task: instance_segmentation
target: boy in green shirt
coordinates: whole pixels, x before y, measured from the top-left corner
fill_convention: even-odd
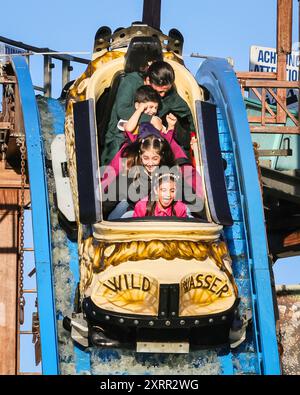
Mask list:
[[[175,74],[171,65],[164,61],[156,61],[150,65],[145,78],[139,72],[133,72],[126,75],[123,79],[120,84],[112,110],[109,124],[105,137],[105,143],[102,155],[102,164],[107,165],[118,151],[121,145],[124,141],[124,136],[119,131],[117,126],[119,119],[129,119],[135,111],[134,100],[136,90],[143,85],[149,85],[161,96],[161,107],[158,112],[159,118],[170,112],[174,113],[177,117],[182,118],[187,117],[189,124],[189,131],[195,130],[191,112],[187,104],[179,95],[173,85],[175,80]],[[138,123],[146,122],[150,122],[152,116],[143,113]]]

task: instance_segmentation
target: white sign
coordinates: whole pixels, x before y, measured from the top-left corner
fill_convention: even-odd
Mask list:
[[[256,72],[276,72],[277,68],[277,56],[276,49],[272,48],[256,46],[250,46],[250,59],[249,70]],[[287,66],[286,70],[287,74],[287,81],[299,81],[300,51],[293,51],[291,54],[287,55]],[[289,108],[293,107],[297,108],[297,94],[294,90],[290,89],[287,93],[287,102],[290,103]],[[268,95],[268,101],[272,104],[274,104],[274,99]],[[253,97],[253,93],[251,96]]]

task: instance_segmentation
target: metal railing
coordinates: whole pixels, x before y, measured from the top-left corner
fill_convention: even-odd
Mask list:
[[[51,97],[52,93],[52,71],[55,65],[52,61],[53,58],[62,62],[62,76],[61,83],[62,89],[70,80],[70,73],[73,69],[71,63],[73,62],[83,64],[88,64],[90,60],[79,57],[65,54],[62,54],[48,48],[41,48],[29,45],[19,41],[12,40],[2,36],[0,36],[0,43],[3,43],[11,47],[13,53],[13,49],[20,49],[24,51],[23,55],[27,57],[28,64],[30,64],[29,59],[31,55],[35,54],[39,54],[44,57],[43,68],[43,86],[34,86],[34,90],[40,91],[47,97]]]
[[[250,124],[250,128],[251,132],[256,133],[279,133],[300,134],[300,116],[295,116],[288,108],[286,98],[286,94],[279,94],[278,90],[285,91],[289,89],[298,90],[299,93],[299,81],[282,81],[277,79],[277,73],[259,72],[237,72],[236,75],[239,80],[243,96],[245,96],[245,91],[252,91],[261,104],[261,112],[260,116],[249,116],[248,120]],[[267,94],[269,94],[275,101],[276,110],[274,111],[269,104],[267,100]],[[289,127],[285,125],[288,118],[290,119],[293,125]],[[261,125],[251,125],[252,124],[259,124]]]

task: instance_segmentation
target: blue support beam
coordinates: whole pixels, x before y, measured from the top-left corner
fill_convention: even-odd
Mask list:
[[[212,58],[203,62],[196,76],[198,83],[206,88],[210,92],[212,102],[216,104],[224,119],[226,119],[229,127],[233,144],[234,154],[239,181],[240,194],[243,198],[241,208],[246,230],[246,238],[249,256],[249,267],[252,279],[253,310],[257,312],[257,322],[254,316],[254,322],[258,352],[262,354],[262,374],[280,374],[280,364],[278,352],[273,304],[268,259],[267,243],[262,200],[248,121],[245,107],[240,88],[234,72],[232,68],[225,59],[218,59]]]
[[[13,58],[12,62],[18,85],[23,116],[26,141],[32,210],[33,234],[36,272],[37,277],[38,309],[39,314],[42,358],[42,373],[48,375],[53,375],[58,374],[58,357],[56,324],[51,257],[51,245],[50,228],[49,209],[43,147],[40,130],[40,120],[33,87],[28,66],[24,57],[18,56]]]

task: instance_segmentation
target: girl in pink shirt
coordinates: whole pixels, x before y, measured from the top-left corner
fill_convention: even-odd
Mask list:
[[[156,216],[169,216],[183,217],[181,218],[187,217],[187,206],[183,202],[175,200],[176,196],[176,181],[177,178],[174,174],[169,173],[160,175],[156,181],[155,185],[153,189],[154,193],[154,200],[151,200],[152,194],[145,198],[141,200],[135,205],[133,217]]]

